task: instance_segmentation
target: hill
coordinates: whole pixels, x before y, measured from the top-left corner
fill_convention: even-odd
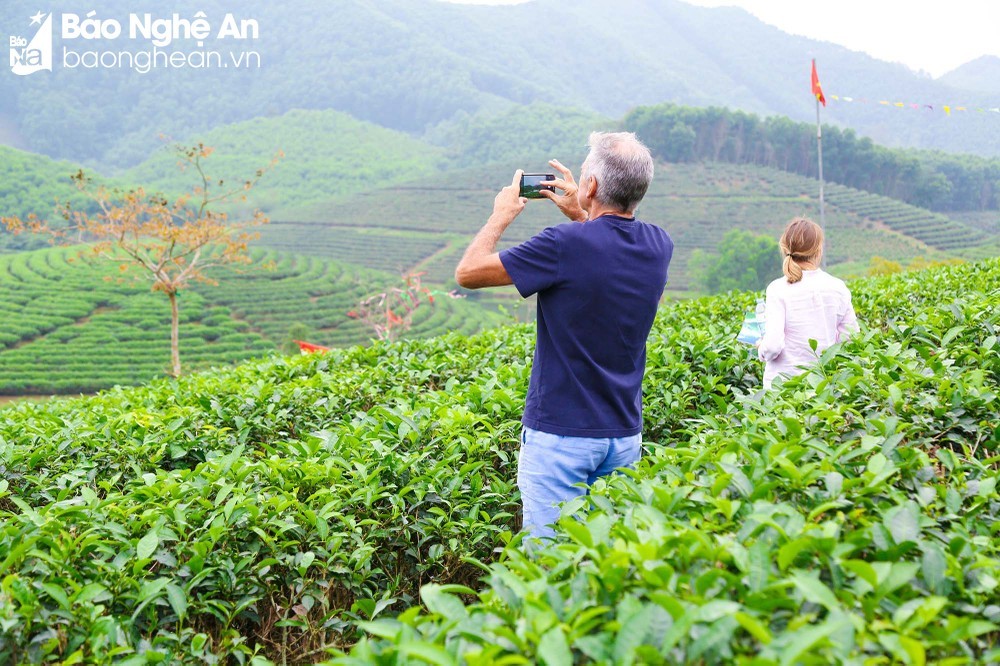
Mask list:
[[[200,139],[217,149],[206,164],[207,173],[229,179],[254,172],[282,148],[287,155],[259,184],[246,206],[263,206],[270,211],[273,223],[262,230],[264,245],[286,252],[301,253],[389,272],[425,270],[433,283],[452,285],[452,272],[461,252],[488,214],[495,191],[508,182],[511,165],[548,172],[547,159],[556,156],[575,167],[583,160],[582,140],[592,127],[614,127],[615,123],[591,114],[571,113],[540,104],[502,113],[476,115],[442,130],[440,147],[330,111],[293,111],[279,118],[259,119],[213,130]],[[662,164],[641,214],[669,229],[679,244],[668,288],[675,294],[687,293],[687,258],[694,248],[712,250],[723,232],[736,225],[777,237],[784,222],[796,215],[819,215],[815,180],[750,164],[686,163]],[[834,270],[843,275],[862,273],[873,255],[904,261],[917,257],[994,257],[1000,231],[989,224],[993,212],[937,214],[891,199],[830,183],[828,187],[828,218]],[[36,205],[46,212],[42,199],[79,198],[62,180],[80,167],[13,150],[11,186],[0,188],[14,213]],[[192,175],[180,172],[166,149],[127,174],[126,179],[149,187],[178,190],[193,185]],[[562,219],[547,202],[534,202],[507,235],[506,242],[517,242]],[[894,158],[903,166],[890,180],[903,180],[913,160],[902,153]],[[978,181],[952,174],[954,191],[967,190]],[[671,142],[645,125],[655,152]],[[13,238],[4,233],[0,237],[13,248],[31,247],[23,237]],[[708,117],[714,110],[680,109]]]
[[[0,256],[4,287],[0,296],[0,395],[89,392],[120,384],[142,383],[166,374],[169,360],[169,307],[162,295],[149,292],[147,285],[115,282],[118,266],[93,266],[81,261],[74,248],[61,248]],[[256,267],[242,273],[220,273],[220,286],[199,286],[181,294],[181,359],[186,371],[228,364],[275,353],[289,340],[293,327],[311,343],[340,346],[366,343],[376,336],[348,314],[362,298],[398,281],[393,275],[318,258],[259,251],[255,253]],[[423,303],[414,313],[411,337],[425,337],[451,331],[471,333],[498,323],[498,317],[470,301],[440,297],[432,304]],[[273,271],[262,268],[266,262],[274,262]]]
[[[672,102],[697,106],[720,105],[808,122],[813,118],[813,99],[807,89],[809,58],[817,58],[828,95],[937,105],[996,107],[990,95],[959,90],[906,69],[838,46],[786,34],[739,9],[697,7],[675,0],[580,0],[560,9],[558,21],[544,19],[547,9],[539,1],[510,6],[472,6],[426,0],[345,0],[334,3],[311,0],[297,4],[295,12],[275,3],[236,4],[226,0],[177,0],[170,9],[185,18],[201,11],[214,18],[232,12],[256,19],[262,28],[258,39],[238,46],[213,40],[205,45],[228,54],[243,47],[259,55],[262,66],[209,69],[156,69],[140,75],[128,70],[56,70],[51,77],[0,77],[0,115],[12,118],[21,141],[33,151],[109,169],[133,166],[147,157],[161,132],[182,140],[220,125],[302,109],[334,109],[379,125],[416,134],[465,114],[541,101],[617,117],[636,105]],[[916,146],[989,155],[1000,155],[1000,138],[994,114],[908,113],[876,106],[830,102],[827,121],[851,127],[885,145]],[[0,25],[27,27],[22,7],[10,3],[0,7]],[[102,2],[101,16],[123,20],[136,6],[124,0]],[[59,11],[84,14],[92,8],[81,0],[66,0]],[[118,50],[140,46],[97,40],[87,46]],[[544,65],[564,61],[572,75],[554,76]],[[594,44],[614,44],[614,49],[594,48]]]
[[[31,212],[47,220],[55,213],[57,202],[68,203],[76,210],[93,210],[92,202],[82,195],[71,180],[71,176],[80,170],[80,166],[69,162],[56,160],[43,156],[0,145],[0,218],[11,216],[26,218]],[[27,236],[15,237],[6,232],[6,228],[0,228],[0,251],[16,251],[41,247],[46,244],[44,240]]]
[[[462,251],[490,214],[494,193],[510,180],[509,168],[494,165],[450,173],[342,198],[323,206],[276,211],[260,242],[290,251],[316,254],[361,263],[382,262],[386,256],[399,257],[398,263],[417,262],[431,280],[448,283]],[[640,218],[662,225],[673,236],[676,246],[667,288],[675,293],[688,291],[687,261],[693,249],[713,250],[725,231],[736,226],[777,238],[788,221],[797,214],[818,217],[818,190],[816,181],[775,169],[747,165],[707,164],[658,164],[653,184],[639,211]],[[873,255],[900,260],[921,256],[940,258],[998,237],[941,215],[890,199],[840,186],[829,185],[827,213],[831,269],[842,274],[862,273]],[[533,201],[504,236],[507,244],[525,240],[545,227],[565,221],[550,203]],[[544,159],[521,165],[528,170],[547,170]],[[560,156],[566,164],[578,165],[582,156]],[[780,273],[780,264],[775,256],[775,273]]]
[[[742,311],[755,295],[739,294],[674,304],[660,312],[650,339],[645,395],[645,456],[634,473],[605,480],[565,511],[553,546],[522,553],[514,481],[519,417],[529,376],[533,329],[523,326],[464,336],[345,350],[308,358],[272,359],[88,398],[0,410],[0,549],[7,574],[0,611],[0,661],[66,660],[306,662],[366,637],[342,663],[509,661],[848,663],[868,659],[917,663],[997,661],[996,581],[1000,579],[1000,556],[995,538],[1000,362],[1000,260],[977,264],[851,283],[864,333],[822,355],[819,367],[767,394],[760,393],[760,367],[735,340]]]
[[[939,81],[954,88],[988,94],[996,96],[1000,93],[1000,57],[996,56],[986,55],[964,64],[939,78]]]
[[[555,155],[577,155],[583,148],[590,133],[594,131],[616,131],[622,123],[599,114],[549,104],[533,103],[528,105],[511,107],[499,112],[484,111],[473,114],[459,113],[455,118],[437,125],[425,135],[425,140],[446,149],[451,167],[471,167],[493,163],[516,163],[520,160],[538,160],[544,164]]]
[[[827,180],[937,211],[996,210],[1000,205],[1000,160],[930,151],[890,149],[858,136],[853,130],[827,126],[823,128],[824,172]],[[815,178],[818,174],[818,155],[815,124],[793,122],[785,117],[766,117],[716,107],[695,108],[664,104],[633,109],[622,120],[623,127],[636,133],[649,147],[655,157],[671,162],[717,161],[768,166]]]
[[[291,205],[306,205],[380,185],[409,180],[433,173],[444,164],[444,152],[406,134],[354,119],[346,114],[333,111],[292,110],[282,116],[256,119],[223,126],[189,138],[187,146],[199,142],[216,149],[206,168],[213,179],[238,184],[266,165],[281,151],[284,155],[253,190],[253,205],[265,209]],[[174,193],[190,190],[193,185],[192,174],[180,171],[176,166],[177,159],[171,147],[165,147],[141,164],[125,172],[122,178],[152,188]]]

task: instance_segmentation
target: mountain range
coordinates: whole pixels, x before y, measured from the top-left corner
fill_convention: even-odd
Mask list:
[[[938,80],[836,45],[787,34],[734,7],[702,8],[674,0],[580,0],[557,7],[537,0],[518,5],[472,6],[425,0],[307,0],[294,5],[224,0],[177,0],[170,10],[188,18],[201,10],[214,20],[228,12],[258,20],[261,34],[247,46],[261,55],[260,69],[155,69],[146,74],[112,69],[61,69],[25,77],[0,74],[0,142],[116,172],[139,163],[157,147],[161,133],[177,139],[221,125],[301,109],[335,109],[391,129],[425,136],[464,118],[495,114],[529,103],[544,103],[617,118],[636,105],[670,101],[694,106],[717,105],[805,121],[816,117],[808,81],[810,60],[816,57],[827,96],[906,102],[906,108],[830,101],[823,121],[848,126],[882,144],[1000,155],[1000,113],[945,113],[910,109],[909,103],[996,108],[995,61],[974,62]],[[124,20],[131,11],[164,14],[162,6],[151,1],[108,0],[101,5],[100,16]],[[5,4],[0,10],[0,33],[26,31],[25,9]],[[84,13],[93,8],[81,0],[65,0],[59,11]],[[124,41],[94,40],[87,49],[122,49]],[[175,42],[174,48],[192,48],[190,43]]]
[[[941,77],[939,81],[955,88],[986,93],[995,97],[1000,96],[1000,56],[986,55],[964,64]]]

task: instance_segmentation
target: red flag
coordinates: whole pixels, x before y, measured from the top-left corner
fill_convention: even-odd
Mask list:
[[[821,87],[816,68],[815,59],[812,60],[811,85],[812,92],[818,101],[825,107],[826,101]]]

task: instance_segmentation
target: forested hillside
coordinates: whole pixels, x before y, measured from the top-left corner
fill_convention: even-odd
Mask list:
[[[420,266],[432,281],[449,282],[463,249],[489,216],[495,192],[509,181],[513,165],[492,165],[465,169],[337,199],[323,205],[275,211],[273,222],[263,231],[262,242],[290,251],[312,253],[363,262],[378,261],[387,252],[398,256],[401,246],[431,243]],[[690,288],[687,262],[693,249],[712,251],[725,233],[732,229],[741,229],[777,238],[787,221],[798,215],[818,216],[818,188],[815,180],[767,167],[718,163],[692,164],[659,164],[653,183],[638,212],[642,218],[667,228],[676,244],[667,290],[682,294]],[[842,275],[863,274],[874,255],[904,262],[915,257],[942,258],[1000,239],[999,234],[891,199],[840,186],[829,185],[826,214],[831,270]],[[525,240],[545,227],[565,221],[549,201],[533,201],[504,235],[504,245]],[[546,171],[545,157],[516,164],[528,170]],[[579,162],[561,155],[577,172]],[[780,273],[779,256],[774,256],[774,274]],[[367,248],[357,239],[368,239]]]
[[[473,167],[497,163],[516,164],[530,160],[546,162],[554,156],[578,156],[586,153],[586,139],[592,131],[608,131],[620,129],[621,121],[595,113],[543,103],[533,103],[528,105],[509,107],[501,111],[482,111],[472,115],[460,112],[455,118],[436,126],[426,134],[425,140],[445,149],[453,167]]]
[[[55,215],[57,204],[68,204],[79,210],[92,210],[96,207],[91,200],[81,194],[70,178],[81,168],[70,162],[53,160],[47,157],[0,145],[0,218],[14,216],[25,218],[32,212],[45,220]],[[44,239],[27,236],[15,237],[0,228],[0,252],[36,248],[45,245]]]
[[[996,210],[1000,205],[1000,160],[931,151],[891,149],[878,145],[848,129],[826,126],[823,131],[824,177],[828,181],[865,190],[933,210],[954,211]],[[658,158],[673,162],[695,162],[718,161],[769,166],[815,178],[818,174],[816,128],[814,124],[796,123],[785,117],[764,117],[715,107],[703,109],[665,104],[632,109],[622,121],[624,127],[637,133],[650,147]]]
[[[215,149],[205,168],[214,181],[222,180],[231,184],[240,184],[280,153],[280,158],[253,190],[252,205],[267,210],[294,205],[306,205],[326,201],[335,197],[432,174],[445,165],[444,152],[404,133],[357,120],[341,112],[294,110],[278,117],[260,118],[219,127],[191,138]],[[165,146],[147,160],[126,172],[121,178],[149,189],[177,193],[190,190],[196,183],[195,174],[178,170],[173,146]]]
[[[58,70],[50,76],[0,77],[0,115],[29,150],[112,169],[136,165],[149,155],[162,132],[179,139],[222,125],[262,116],[278,116],[294,108],[339,110],[379,125],[418,134],[465,115],[539,101],[619,117],[635,105],[670,102],[696,106],[719,105],[808,122],[814,114],[808,87],[809,58],[817,57],[828,94],[925,103],[996,107],[996,100],[988,94],[959,90],[838,46],[788,35],[735,8],[699,8],[674,0],[579,0],[557,10],[537,1],[513,6],[470,6],[426,0],[306,0],[291,11],[283,4],[260,2],[233,4],[227,0],[177,0],[169,9],[187,18],[202,10],[216,20],[228,10],[259,21],[261,36],[246,47],[262,55],[261,69],[165,70],[111,77],[106,70]],[[999,115],[920,113],[856,104],[833,104],[826,110],[826,122],[848,126],[880,143],[996,155],[1000,152]],[[123,18],[131,11],[163,12],[159,4],[110,0],[101,4],[100,16]],[[0,6],[0,25],[22,26],[26,22],[22,5]],[[93,8],[82,0],[65,0],[58,10],[84,14]],[[124,48],[119,44],[96,40],[87,47]],[[550,63],[561,63],[562,73],[553,72]]]
[[[678,244],[668,289],[675,293],[689,292],[687,260],[694,248],[711,252],[727,230],[738,228],[777,237],[783,224],[794,215],[818,216],[818,196],[812,128],[781,118],[766,118],[720,109],[667,106],[639,107],[620,121],[537,103],[501,112],[471,114],[442,127],[433,138],[437,145],[333,111],[296,111],[221,127],[193,137],[216,149],[204,167],[214,181],[248,177],[280,151],[285,154],[254,189],[242,208],[263,207],[273,222],[262,230],[261,245],[392,272],[423,270],[434,284],[449,284],[461,251],[488,215],[493,197],[515,168],[548,173],[547,160],[555,156],[578,172],[591,129],[634,129],[661,161],[653,187],[639,213],[670,230]],[[831,269],[842,275],[863,274],[874,255],[905,263],[915,258],[992,257],[1000,239],[994,177],[1000,174],[997,160],[884,148],[848,131],[827,128],[827,213]],[[67,177],[79,167],[8,149],[17,171],[0,188],[12,206],[0,212],[26,213],[34,205],[40,215],[52,217],[57,197],[81,206]],[[156,154],[117,180],[175,194],[196,185],[196,174],[180,172],[169,148]],[[548,202],[535,202],[504,238],[514,243],[563,220]],[[36,247],[40,240],[0,234],[11,247]],[[928,196],[946,215],[902,202]]]
[[[941,77],[941,82],[959,89],[982,92],[995,96],[1000,94],[1000,57],[993,55],[985,55],[961,66]]]

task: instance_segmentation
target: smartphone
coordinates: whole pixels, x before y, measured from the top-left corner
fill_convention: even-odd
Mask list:
[[[541,193],[542,190],[548,190],[554,192],[555,188],[552,186],[544,186],[539,184],[544,181],[555,180],[556,176],[552,174],[528,174],[526,173],[522,175],[520,186],[520,196],[529,199],[538,199],[545,198]]]

